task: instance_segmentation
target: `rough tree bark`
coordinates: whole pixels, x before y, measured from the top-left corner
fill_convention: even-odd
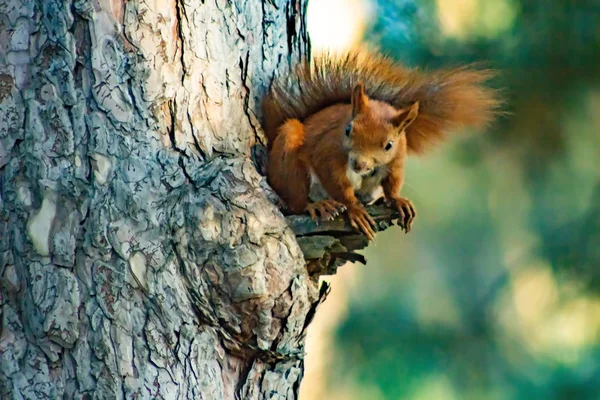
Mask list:
[[[300,216],[285,220],[261,173],[264,158],[258,101],[274,75],[308,53],[307,36],[304,18],[306,0],[145,0],[6,0],[0,2],[0,398],[140,398],[219,399],[296,398],[303,369],[302,355],[305,329],[326,290],[318,291],[316,276],[330,271],[342,257],[353,259],[347,250],[365,245],[357,236],[346,245],[327,235],[305,236],[300,242],[311,261],[308,269],[289,221],[300,237],[315,227]],[[350,232],[343,222],[329,228]]]

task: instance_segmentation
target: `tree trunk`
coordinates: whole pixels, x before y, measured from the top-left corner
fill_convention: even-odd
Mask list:
[[[113,0],[38,0],[34,2],[8,0],[0,3],[0,292],[1,322],[0,347],[0,398],[139,398],[216,399],[297,398],[303,367],[304,331],[319,297],[315,279],[309,277],[299,245],[273,199],[260,170],[264,160],[258,103],[273,75],[306,54],[308,46],[304,20],[305,0],[171,0],[167,1]]]

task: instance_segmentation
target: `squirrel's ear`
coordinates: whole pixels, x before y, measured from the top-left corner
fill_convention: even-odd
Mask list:
[[[413,123],[417,116],[419,111],[419,103],[417,100],[411,107],[400,110],[396,116],[392,118],[392,125],[398,128],[400,132],[405,130],[409,125]]]
[[[362,82],[358,82],[353,89],[352,94],[351,100],[352,104],[352,111],[353,117],[360,113],[365,111],[368,105],[368,99],[366,95],[364,90],[364,86]]]

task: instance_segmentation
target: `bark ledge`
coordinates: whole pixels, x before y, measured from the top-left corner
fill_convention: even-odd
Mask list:
[[[318,280],[319,276],[335,274],[337,268],[347,262],[359,262],[366,265],[367,261],[364,256],[355,251],[366,248],[369,243],[366,237],[352,228],[347,220],[343,216],[330,221],[315,222],[308,215],[293,215],[287,217],[288,224],[295,234],[299,245],[303,253],[307,268],[311,278]],[[377,232],[384,230],[398,222],[398,212],[383,205],[373,205],[366,208],[377,224]]]

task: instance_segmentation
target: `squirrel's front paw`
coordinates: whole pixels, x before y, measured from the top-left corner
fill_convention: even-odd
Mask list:
[[[355,205],[348,208],[347,213],[352,227],[364,233],[368,240],[374,241],[375,236],[375,232],[373,228],[377,226],[375,222],[362,205]]]
[[[397,209],[399,216],[399,220],[401,221],[401,225],[407,234],[411,230],[413,222],[416,217],[416,211],[411,201],[405,198],[401,197],[396,197],[398,198],[393,198],[389,201],[390,205]]]

